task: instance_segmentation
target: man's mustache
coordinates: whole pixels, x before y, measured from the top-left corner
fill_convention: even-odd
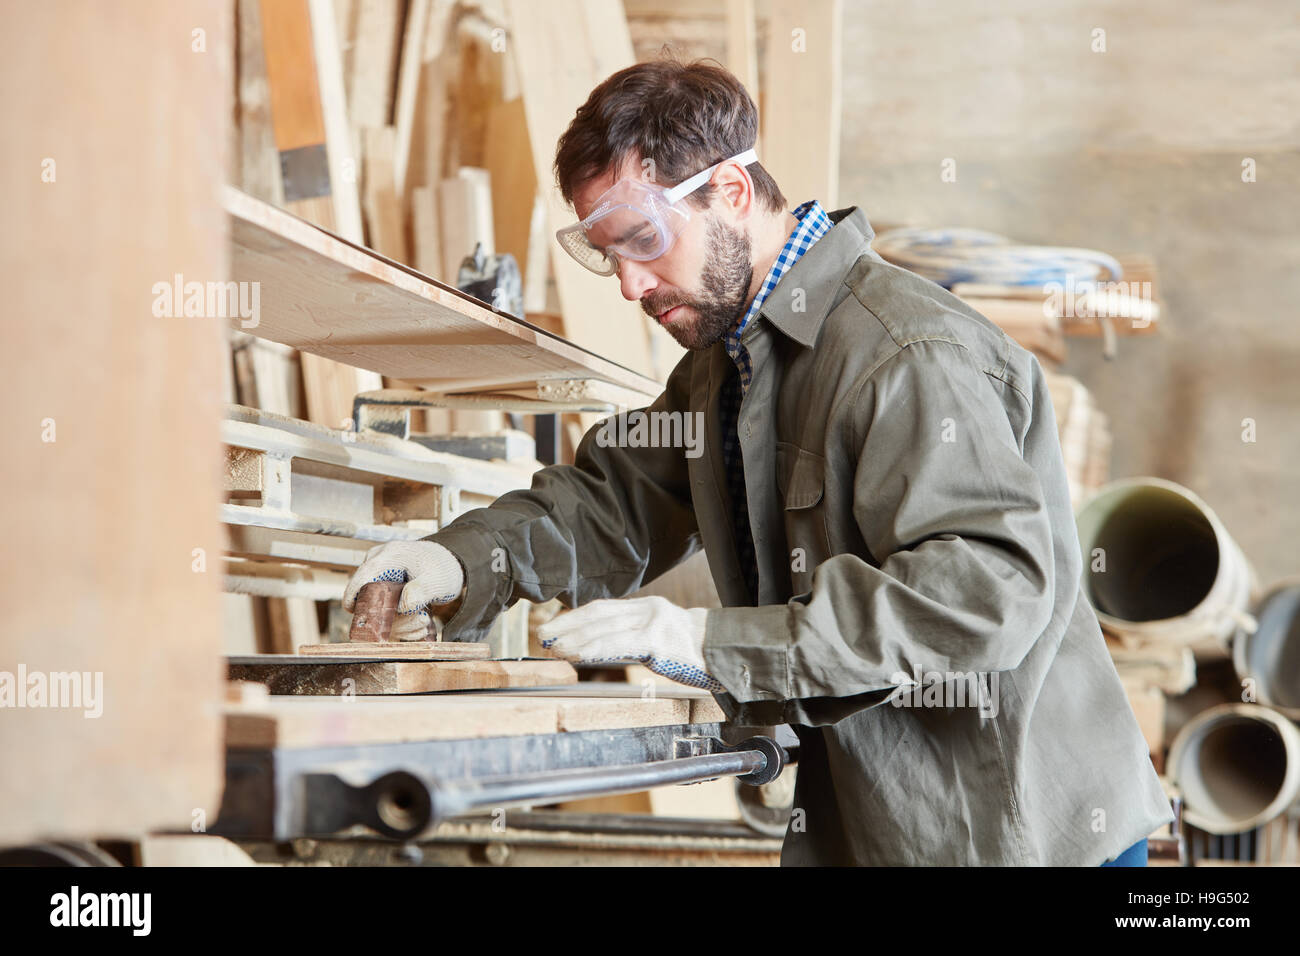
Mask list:
[[[656,318],[666,311],[680,305],[691,305],[691,300],[678,297],[672,297],[656,298],[646,297],[641,300],[641,306],[644,312],[652,318]]]

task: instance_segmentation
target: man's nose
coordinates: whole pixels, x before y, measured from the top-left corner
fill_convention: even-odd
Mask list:
[[[651,272],[639,263],[627,260],[619,260],[619,276],[622,294],[628,301],[638,301],[655,286],[655,279]]]

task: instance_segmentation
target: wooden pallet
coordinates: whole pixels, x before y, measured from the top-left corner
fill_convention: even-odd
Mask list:
[[[425,538],[468,509],[487,505],[506,492],[528,486],[536,466],[489,462],[432,451],[416,444],[380,435],[355,435],[246,408],[230,407],[221,427],[226,450],[224,482],[227,499],[221,506],[221,517],[230,530],[230,552],[241,556],[346,568],[358,566],[368,549],[381,542]]]

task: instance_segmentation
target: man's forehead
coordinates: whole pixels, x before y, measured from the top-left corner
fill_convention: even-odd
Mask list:
[[[597,199],[621,179],[633,179],[640,178],[640,165],[635,156],[630,156],[619,166],[609,168],[598,176],[583,183],[574,192],[574,208],[579,220],[584,219],[589,214]]]

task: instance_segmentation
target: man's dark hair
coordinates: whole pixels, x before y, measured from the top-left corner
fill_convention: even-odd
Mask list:
[[[610,76],[594,89],[558,142],[554,169],[564,200],[572,204],[574,193],[582,184],[633,157],[654,161],[654,182],[664,186],[673,186],[706,168],[756,145],[758,120],[755,104],[738,79],[715,62],[700,60],[689,63],[665,58],[628,67]],[[785,211],[786,201],[775,181],[759,163],[747,166],[759,203],[773,213]],[[696,209],[708,207],[715,187],[707,183],[687,198]]]

